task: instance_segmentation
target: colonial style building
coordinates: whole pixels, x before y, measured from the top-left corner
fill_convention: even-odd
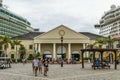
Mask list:
[[[84,48],[90,44],[94,43],[97,38],[101,36],[87,32],[77,32],[63,25],[61,25],[47,32],[31,32],[21,36],[14,37],[11,39],[16,39],[16,38],[23,42],[21,42],[25,47],[27,51],[26,57],[27,57],[31,54],[39,52],[39,53],[43,55],[43,57],[50,57],[55,59],[60,58],[64,58],[68,59],[73,58],[77,58],[79,60],[81,56],[81,52],[80,50]],[[15,49],[11,49],[11,47],[9,47],[8,52],[8,56],[10,57],[11,55],[15,55],[16,57],[16,53]],[[84,56],[84,57],[88,57],[89,55],[87,52]]]

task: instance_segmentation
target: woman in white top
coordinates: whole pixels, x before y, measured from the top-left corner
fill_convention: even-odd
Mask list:
[[[39,61],[36,56],[34,60],[33,59],[33,64],[34,68],[35,76],[37,76],[37,72],[39,65]]]

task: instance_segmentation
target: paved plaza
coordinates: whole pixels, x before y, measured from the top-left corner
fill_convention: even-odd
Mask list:
[[[0,80],[120,80],[120,65],[118,65],[118,69],[116,70],[114,70],[114,65],[111,65],[111,69],[103,69],[93,70],[91,67],[92,64],[85,64],[85,69],[83,69],[81,68],[81,64],[64,64],[64,67],[61,68],[59,64],[51,64],[49,65],[49,69],[48,76],[46,77],[43,76],[43,74],[40,74],[36,77],[34,77],[34,75],[32,71],[32,67],[30,66],[33,66],[29,63],[24,66],[22,66],[24,65],[19,63],[17,64],[12,64],[12,68],[4,69],[0,69]]]

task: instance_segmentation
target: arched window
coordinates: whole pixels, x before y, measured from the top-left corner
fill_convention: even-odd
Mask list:
[[[45,51],[44,54],[51,54],[51,52],[49,51]]]
[[[45,51],[43,55],[43,58],[52,58],[52,55],[50,51]]]
[[[63,46],[64,47],[60,46],[59,46],[57,50],[57,53],[60,54],[61,54],[61,50],[63,47],[63,54],[66,53],[66,48]]]
[[[77,51],[73,51],[72,54],[79,54],[79,52]]]
[[[57,50],[57,58],[62,58],[62,59],[66,58],[66,48],[63,46],[59,46]],[[61,50],[62,50],[62,51],[61,52]]]

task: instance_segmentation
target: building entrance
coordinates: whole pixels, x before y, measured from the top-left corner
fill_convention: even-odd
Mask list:
[[[81,60],[80,59],[80,55],[78,54],[72,54],[72,58],[77,61]]]
[[[52,58],[52,55],[50,54],[43,54],[43,59],[48,58]]]
[[[60,58],[65,59],[65,57],[66,59],[65,54],[57,54],[57,58]]]
[[[48,58],[52,58],[52,55],[50,51],[45,51],[43,55],[43,59]]]
[[[72,58],[77,61],[81,60],[80,59],[80,55],[78,51],[73,51],[72,54]]]

